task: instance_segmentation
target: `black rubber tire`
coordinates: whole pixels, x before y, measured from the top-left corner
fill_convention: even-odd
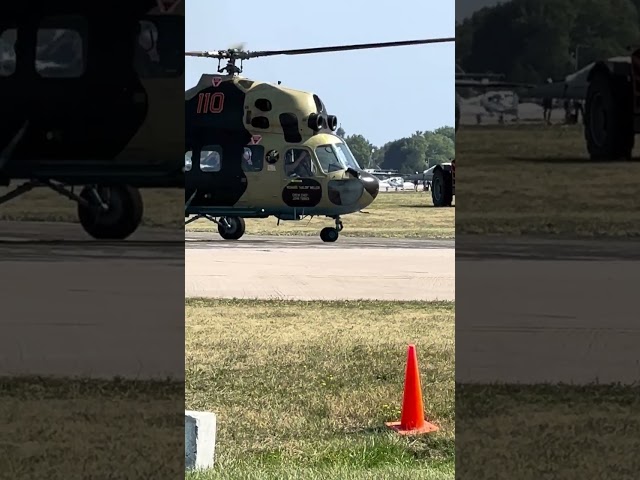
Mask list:
[[[232,226],[229,230],[224,227],[218,224],[218,231],[221,237],[226,240],[238,240],[244,235],[246,228],[245,220],[240,217],[225,217],[227,222]]]
[[[588,151],[592,160],[615,160],[623,158],[631,158],[635,138],[633,124],[632,86],[625,78],[611,75],[605,72],[596,72],[588,87],[584,117],[584,131]]]
[[[102,199],[108,206],[108,210],[104,211],[96,205],[96,200],[89,187],[84,187],[79,196],[89,203],[89,207],[78,202],[78,218],[84,230],[95,239],[102,240],[124,240],[134,233],[141,223],[144,209],[142,198],[138,189],[122,185],[121,186],[99,187],[97,189]]]
[[[339,231],[335,228],[330,227],[326,227],[321,230],[320,235],[322,241],[328,243],[332,243],[338,240],[339,236]]]
[[[453,197],[453,192],[452,177],[451,173],[441,168],[436,168],[433,173],[432,183],[431,186],[432,200],[435,207],[446,207],[452,205]]]

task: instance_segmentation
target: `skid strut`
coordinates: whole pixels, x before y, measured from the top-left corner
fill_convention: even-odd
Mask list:
[[[32,180],[24,183],[0,197],[0,204],[3,204],[16,198],[36,188],[48,187],[59,194],[84,206],[88,207],[92,206],[88,201],[75,193],[72,189],[68,189],[57,183],[47,180],[43,181],[39,180]],[[93,195],[101,208],[106,211],[108,207],[104,202],[94,186],[91,189]]]
[[[211,215],[207,214],[197,214],[189,219],[185,221],[185,226],[197,220],[202,219],[206,219],[214,223],[219,226],[226,228],[230,228],[230,225],[224,216],[221,220],[217,220],[217,219]]]

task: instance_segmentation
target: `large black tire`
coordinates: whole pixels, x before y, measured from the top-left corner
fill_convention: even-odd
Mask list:
[[[97,190],[102,200],[108,207],[106,211],[100,208],[90,188],[85,186],[79,195],[90,204],[88,206],[78,202],[78,218],[85,231],[94,238],[100,240],[124,240],[136,231],[142,220],[143,212],[143,201],[138,189],[124,185],[111,187],[98,187]]]
[[[244,219],[240,217],[225,217],[231,228],[226,228],[222,225],[218,225],[218,231],[221,237],[226,240],[239,240],[244,234],[246,229],[246,225]]]
[[[452,205],[453,195],[453,185],[451,173],[441,168],[436,168],[433,173],[432,186],[431,184],[432,200],[435,207],[444,207]]]
[[[592,160],[614,160],[623,158],[630,159],[634,144],[633,109],[633,97],[631,84],[623,77],[611,75],[605,71],[600,71],[595,73],[588,87],[584,116],[585,132],[585,137],[589,154]]]
[[[339,236],[339,230],[335,228],[330,227],[326,227],[321,230],[320,235],[321,238],[323,242],[328,243],[332,243],[338,240]]]

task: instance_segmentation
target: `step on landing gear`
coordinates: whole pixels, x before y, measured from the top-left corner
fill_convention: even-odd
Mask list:
[[[331,243],[335,242],[339,238],[339,234],[343,229],[343,224],[339,216],[335,218],[335,227],[326,227],[321,230],[320,235],[322,241],[327,243]]]
[[[35,180],[26,182],[0,197],[0,204],[5,203],[26,193],[36,188],[47,187],[77,203],[78,207],[77,211],[80,224],[87,233],[95,239],[102,240],[124,240],[136,231],[142,220],[143,212],[143,201],[138,189],[124,185],[106,186],[85,186],[78,195],[71,189],[62,184],[48,180]]]

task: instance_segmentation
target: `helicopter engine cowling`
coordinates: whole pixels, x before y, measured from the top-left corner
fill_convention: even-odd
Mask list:
[[[324,116],[321,115],[316,113],[312,113],[309,117],[308,121],[307,123],[309,128],[316,132],[324,128],[325,124],[325,120]]]
[[[336,131],[338,126],[338,120],[336,116],[334,115],[329,115],[327,118],[327,124],[328,128],[332,131]]]

